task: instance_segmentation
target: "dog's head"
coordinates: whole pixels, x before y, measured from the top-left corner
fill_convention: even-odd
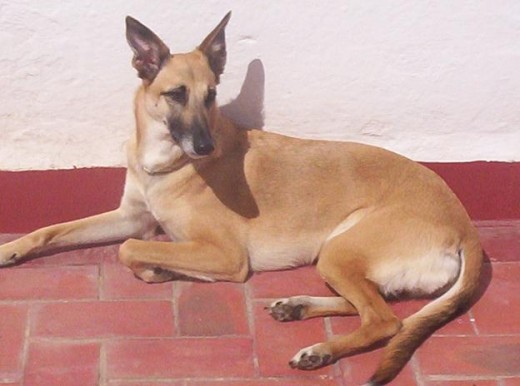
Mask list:
[[[190,158],[199,158],[211,154],[215,148],[214,137],[212,133],[217,108],[215,104],[216,88],[225,65],[226,59],[225,28],[231,15],[230,11],[195,50],[189,53],[171,55],[169,49],[158,36],[145,26],[131,17],[126,17],[126,38],[134,54],[132,63],[143,83],[146,113],[153,119],[166,125],[173,139]]]

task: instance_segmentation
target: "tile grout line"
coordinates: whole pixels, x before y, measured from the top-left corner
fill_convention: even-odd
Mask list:
[[[97,293],[97,300],[101,301],[106,299],[105,298],[105,290],[104,292],[105,286],[105,282],[104,278],[105,274],[105,268],[103,262],[101,262],[98,266],[97,264],[98,270],[98,275],[97,286],[98,284]]]
[[[179,305],[179,301],[181,293],[181,289],[178,281],[174,281],[172,284],[172,290],[171,294],[172,294],[171,300],[173,317],[173,322],[174,330],[172,333],[172,338],[177,338],[181,337],[180,324]]]
[[[107,372],[107,356],[105,343],[102,339],[100,342],[100,349],[99,347],[100,356],[99,354],[98,383],[100,385],[107,385],[108,383]]]
[[[326,337],[328,339],[332,338],[333,334],[331,322],[330,317],[324,317],[323,320]]]
[[[27,367],[29,352],[28,354],[29,348],[29,343],[31,332],[31,321],[33,317],[33,312],[32,307],[29,306],[27,310],[27,315],[26,324],[24,334],[24,343],[22,351],[22,359],[21,363],[22,367],[22,376],[20,381],[20,385],[23,386],[25,385],[25,379]]]
[[[254,312],[252,296],[252,291],[248,282],[243,285],[244,290],[246,310],[246,314],[248,322],[249,333],[252,338],[252,353],[254,373],[254,377],[260,377],[260,369],[258,356],[257,351],[257,347],[256,330],[254,318]]]
[[[169,335],[167,336],[150,336],[128,335],[115,336],[103,335],[91,337],[71,336],[39,336],[31,337],[31,342],[43,342],[48,343],[52,341],[62,343],[77,344],[100,343],[101,339],[104,342],[119,342],[124,340],[129,341],[163,341],[168,340],[173,342],[187,340],[187,341],[200,340],[209,341],[225,339],[232,340],[241,340],[250,339],[251,335],[230,335],[208,336],[185,336],[173,337]]]
[[[508,379],[506,378],[511,377],[517,378],[517,375],[477,375],[455,374],[442,374],[438,375],[430,375],[427,377],[429,382],[440,382],[455,381],[459,382],[484,381],[493,381],[499,383],[500,380]]]
[[[142,303],[165,302],[171,302],[172,300],[165,297],[157,298],[149,297],[137,298],[127,297],[104,299],[100,299],[96,297],[92,297],[90,298],[55,298],[57,299],[48,298],[44,299],[32,298],[25,300],[16,299],[8,300],[0,300],[0,305],[9,305],[24,304],[28,305],[35,304],[43,305],[52,304],[85,303],[133,303]]]
[[[419,386],[425,386],[426,384],[424,380],[419,361],[417,354],[417,350],[416,352],[414,352],[410,360],[409,361],[416,383]]]
[[[473,309],[470,309],[468,312],[469,319],[473,330],[476,335],[477,336],[481,336],[480,332],[476,323],[476,319],[473,312]]]
[[[337,382],[338,386],[343,384],[343,373],[342,369],[340,365],[340,361],[338,360],[332,365],[333,371],[333,379]],[[323,320],[325,335],[327,341],[331,339],[334,336],[332,328],[332,324],[330,318],[331,317],[324,317]]]
[[[166,376],[148,377],[113,378],[108,381],[108,384],[126,382],[125,385],[139,384],[153,382],[165,383],[165,385],[169,385],[171,383],[180,382],[183,386],[186,382],[186,386],[192,382],[199,383],[204,382],[202,383],[208,382],[212,384],[216,381],[218,385],[226,386],[225,381],[238,382],[242,381],[245,382],[253,381],[254,382],[271,381],[276,382],[272,385],[284,386],[280,381],[295,382],[301,380],[318,382],[322,380],[326,380],[331,378],[323,378],[318,376],[314,377],[310,377],[280,376],[266,376],[258,378],[253,378],[245,376],[226,376],[222,377],[218,376],[210,376],[210,375],[198,377],[197,376],[189,375],[189,376],[170,377]]]

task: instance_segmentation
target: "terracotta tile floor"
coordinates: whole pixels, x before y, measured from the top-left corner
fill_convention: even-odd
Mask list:
[[[375,351],[344,359],[332,366],[313,372],[291,370],[286,363],[300,348],[323,340],[328,336],[352,330],[358,323],[357,318],[328,318],[289,323],[274,322],[263,307],[274,298],[300,294],[325,295],[330,293],[311,267],[285,272],[256,274],[244,285],[225,283],[208,284],[183,282],[149,285],[138,280],[116,261],[117,245],[61,253],[36,259],[17,267],[0,270],[0,384],[34,386],[98,385],[241,386],[272,386],[357,385],[367,380],[376,365],[380,352]],[[478,222],[484,245],[489,258],[482,281],[483,296],[471,311],[442,328],[421,347],[393,384],[401,386],[435,386],[448,385],[503,386],[520,385],[520,221]],[[418,309],[424,302],[410,301],[393,305],[398,315],[404,316]],[[0,235],[0,243],[11,239],[14,235]]]

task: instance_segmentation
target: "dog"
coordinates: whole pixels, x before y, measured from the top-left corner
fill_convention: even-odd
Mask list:
[[[291,367],[309,371],[387,341],[381,363],[367,384],[380,385],[390,382],[404,366],[418,346],[438,328],[469,306],[478,286],[483,256],[478,236],[463,206],[441,178],[425,167],[404,157],[377,147],[357,143],[307,140],[239,127],[220,113],[216,103],[217,86],[226,64],[225,28],[231,16],[229,12],[193,52],[173,54],[157,35],[132,17],[126,17],[126,37],[134,56],[132,63],[142,82],[135,96],[136,131],[127,144],[127,172],[123,196],[117,209],[95,216],[42,228],[0,247],[0,265],[15,264],[25,257],[57,248],[120,241],[119,260],[145,282],[161,282],[181,278],[214,281],[244,282],[253,271],[279,270],[314,264],[321,277],[338,295],[330,297],[297,296],[278,300],[266,307],[275,320],[288,321],[335,315],[360,315],[361,326],[351,333],[302,349],[290,361]],[[402,320],[396,317],[385,299],[402,296],[415,297],[434,296],[433,300],[416,313]],[[173,242],[149,240],[161,228]]]

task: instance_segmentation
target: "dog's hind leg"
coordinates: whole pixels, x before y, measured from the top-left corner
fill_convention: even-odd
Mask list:
[[[394,335],[401,329],[401,323],[379,292],[377,285],[366,278],[368,257],[359,252],[362,248],[356,248],[353,239],[357,238],[359,234],[352,235],[347,232],[336,237],[327,243],[320,254],[317,268],[320,274],[334,290],[348,301],[359,313],[361,320],[361,326],[349,334],[333,338],[326,342],[317,344],[303,349],[294,356],[290,363],[291,367],[308,370],[320,367],[333,362],[343,356],[353,354],[368,349],[377,343]]]
[[[273,302],[266,308],[274,319],[280,321],[289,321],[309,319],[314,317],[337,316],[357,315],[358,313],[356,309],[352,304],[342,297],[338,296],[326,297],[300,296],[294,296],[289,298],[279,299]]]

